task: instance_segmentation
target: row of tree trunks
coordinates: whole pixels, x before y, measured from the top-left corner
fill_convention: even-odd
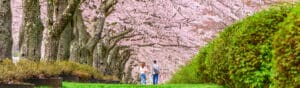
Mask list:
[[[47,0],[47,7],[47,30],[45,46],[45,56],[41,59],[44,61],[53,62],[57,60],[68,60],[85,64],[91,65],[99,69],[100,72],[105,75],[114,75],[120,78],[122,78],[125,65],[130,56],[130,50],[128,46],[121,46],[117,44],[121,41],[120,40],[132,37],[134,35],[129,35],[133,30],[122,26],[121,29],[125,30],[117,34],[111,32],[111,29],[105,29],[105,20],[108,15],[113,11],[113,6],[118,2],[115,0],[103,0],[101,6],[97,9],[98,15],[95,19],[93,31],[90,36],[86,29],[88,28],[84,24],[80,7],[81,0]],[[31,59],[35,61],[39,61],[40,55],[40,49],[43,27],[42,22],[41,24],[39,5],[38,0],[24,0],[24,20],[22,28],[20,45],[23,58]]]
[[[84,24],[81,11],[82,10],[78,9],[77,10],[74,15],[73,21],[72,21],[74,26],[73,28],[74,38],[71,44],[70,51],[70,61],[72,61],[91,65],[96,68],[105,75],[114,75],[122,79],[123,73],[125,66],[125,65],[129,58],[131,54],[131,50],[126,46],[119,46],[118,43],[120,40],[132,37],[132,35],[128,35],[134,30],[130,29],[127,29],[124,27],[125,30],[119,33],[112,36],[111,35],[110,30],[104,28],[105,24],[105,20],[108,15],[113,11],[113,7],[116,3],[116,0],[103,0],[102,4],[98,10],[99,13],[98,18],[94,18],[96,22],[92,23],[94,24],[91,30],[94,30],[91,34],[92,36],[89,35]]]
[[[39,0],[23,0],[23,11],[24,15],[23,18],[22,27],[20,33],[20,40],[19,45],[21,52],[21,58],[26,58],[35,61],[39,61],[39,60],[41,56],[41,52],[42,34],[44,28],[40,17],[40,9]]]
[[[0,61],[6,58],[13,58],[11,57],[12,43],[12,37],[11,30],[12,16],[10,6],[10,0],[0,0],[0,46],[1,44],[0,49]]]
[[[110,10],[105,10],[107,9],[111,9],[112,7],[116,2],[115,0],[104,0],[100,8],[98,8],[99,15],[98,17],[100,18],[95,18],[96,20],[94,27],[90,30],[94,30],[91,37],[90,38],[88,31],[87,33],[86,28],[83,21],[82,14],[80,9],[78,9],[74,15],[74,25],[75,25],[74,29],[74,33],[75,37],[73,41],[72,40],[71,49],[70,47],[71,51],[70,60],[73,61],[81,63],[83,63],[91,65],[95,62],[93,59],[94,50],[98,48],[94,47],[100,42],[98,41],[103,41],[102,36],[104,28],[105,18],[106,18],[105,13],[110,12],[112,11]]]

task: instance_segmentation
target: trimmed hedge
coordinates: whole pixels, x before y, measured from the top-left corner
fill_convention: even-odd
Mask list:
[[[287,18],[284,22],[280,24],[280,28],[281,30],[276,33],[274,41],[273,40],[274,55],[273,59],[275,63],[274,66],[275,73],[274,78],[274,87],[282,88],[286,87],[295,88],[300,88],[300,3],[299,6],[293,9],[293,11],[289,14]]]
[[[196,84],[203,80],[202,77],[200,80],[200,77],[195,77],[199,72],[200,74],[199,70],[195,70],[202,67],[205,67],[203,63],[199,61],[204,61],[204,59],[199,58],[205,56],[206,52],[206,50],[204,50],[208,48],[203,48],[199,53],[198,55],[197,53],[197,57],[196,55],[193,60],[183,68],[179,69],[181,70],[176,73],[176,76],[172,76],[174,77],[169,81],[171,82],[177,84],[175,83],[180,84]],[[202,81],[205,82],[207,81]],[[202,68],[204,69],[206,68]]]
[[[169,83],[214,83],[226,86],[232,88],[245,88],[252,87],[259,88],[276,87],[270,85],[275,85],[273,78],[276,72],[272,71],[274,63],[272,59],[276,57],[276,55],[273,55],[273,50],[277,48],[277,46],[272,46],[274,42],[282,42],[281,40],[277,41],[273,41],[276,33],[283,26],[288,26],[283,24],[282,26],[277,25],[285,21],[288,13],[290,13],[293,6],[289,4],[285,4],[274,7],[268,9],[257,13],[238,22],[224,29],[224,31],[220,33],[218,37],[213,40],[205,47],[200,50],[199,54],[195,56],[191,63],[184,67],[173,76]],[[289,20],[294,20],[292,19],[286,19]]]
[[[89,79],[91,78],[109,80],[115,80],[116,78],[117,77],[109,76],[104,76],[98,72],[98,70],[88,65],[65,61],[60,61],[52,63],[44,62],[36,62],[28,60],[22,59],[16,63],[13,63],[11,60],[7,59],[5,60],[3,60],[0,64],[0,83],[3,82],[8,82],[12,81],[17,82],[21,82],[24,80],[31,78],[42,78],[40,77],[46,78],[64,76],[76,76],[80,78],[81,79]]]

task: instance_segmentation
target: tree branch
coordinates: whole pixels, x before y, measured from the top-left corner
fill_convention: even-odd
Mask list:
[[[126,28],[124,29],[126,30],[116,35],[111,37],[109,41],[110,41],[114,39],[124,36],[128,34],[134,30],[132,28],[128,29]]]
[[[59,15],[59,19],[58,20],[54,22],[53,27],[53,31],[51,31],[55,33],[54,34],[53,36],[59,36],[61,34],[68,23],[68,21],[72,19],[72,17],[74,14],[78,6],[80,1],[78,0],[70,0],[68,1],[68,5],[67,7],[62,14]]]
[[[82,15],[82,11],[79,9],[77,9],[73,17],[74,17],[74,23],[75,29],[73,30],[75,30],[79,33],[77,33],[79,41],[80,41],[80,44],[85,45],[88,40],[90,37],[89,33],[86,31],[86,25],[85,27]]]
[[[49,26],[49,27],[53,25],[53,11],[54,7],[53,4],[53,0],[48,0],[47,3],[47,26]]]
[[[86,47],[89,51],[93,51],[94,46],[95,47],[99,40],[100,39],[102,38],[102,34],[104,27],[105,18],[104,17],[100,17],[100,20],[97,21],[99,22],[96,29],[100,30],[99,31],[99,32],[95,34],[92,38],[89,39],[86,45]]]
[[[108,10],[114,6],[117,2],[116,0],[104,0],[102,6],[103,7],[99,9],[102,9],[100,10],[106,13],[107,11],[108,13]]]
[[[53,4],[53,18],[55,22],[58,18],[59,14],[59,4],[60,4],[58,0],[53,0],[52,4],[53,2],[52,6]]]
[[[100,31],[99,32],[95,34],[95,37],[99,40],[101,37],[102,39],[102,34],[104,29],[104,25],[106,18],[104,17],[100,17],[98,21],[98,24],[96,28]]]
[[[128,29],[130,30],[127,30],[113,37],[111,39],[113,38],[114,40],[114,41],[110,47],[109,46],[109,50],[113,49],[118,43],[120,41],[123,39],[134,37],[136,35],[131,35],[127,36],[125,36],[134,30],[132,29]]]
[[[105,20],[107,16],[104,15],[109,12],[107,11],[114,6],[117,2],[116,0],[104,0],[102,3],[102,4],[98,10],[97,11],[97,12],[101,12],[99,18],[99,19],[96,23],[97,25],[96,30],[97,28],[97,32],[92,38],[91,37],[88,41],[86,45],[86,47],[89,51],[93,51],[94,48],[98,42],[102,37],[103,29],[104,31]]]

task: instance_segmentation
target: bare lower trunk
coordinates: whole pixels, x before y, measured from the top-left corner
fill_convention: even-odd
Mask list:
[[[102,72],[103,75],[104,73],[106,68],[106,64],[105,60],[103,60],[106,56],[101,43],[98,43],[96,46],[96,47],[93,53],[93,67],[97,68],[100,72]]]
[[[103,74],[108,75],[112,75],[116,76],[120,79],[124,78],[123,77],[124,69],[125,69],[125,65],[131,55],[131,51],[128,47],[124,46],[117,46],[110,50],[104,49],[97,49],[99,55],[101,52],[102,56],[101,54],[102,57],[97,59],[100,63],[97,68],[102,68],[100,69],[102,73]],[[95,53],[95,56],[97,56],[97,53]]]
[[[65,29],[61,35],[61,37],[59,43],[57,58],[59,60],[63,60],[65,61],[69,59],[70,55],[70,45],[73,38],[73,34],[72,32],[73,28],[70,22],[67,27]]]
[[[69,61],[76,62],[80,62],[79,58],[80,60],[80,51],[79,51],[81,47],[79,45],[78,41],[74,40],[76,41],[72,41],[70,47],[71,45],[70,50],[70,56]]]
[[[0,61],[6,58],[11,58],[12,41],[11,28],[12,18],[10,6],[10,0],[0,0]]]
[[[44,60],[49,62],[53,62],[56,61],[56,57],[58,49],[59,42],[59,38],[57,37],[49,36],[46,38],[47,40],[45,43],[45,57],[44,55],[45,59]]]
[[[36,61],[40,61],[39,60],[41,56],[41,45],[42,39],[43,25],[40,18],[40,9],[39,0],[24,0],[23,3],[23,14],[24,12],[22,27],[20,34],[20,40],[19,45],[21,52],[21,57]]]
[[[73,41],[75,42],[72,42],[70,50],[70,59],[68,60],[75,62],[77,62],[83,64],[91,64],[90,58],[91,60],[92,58],[90,53],[84,46],[80,45],[79,45],[78,41]]]

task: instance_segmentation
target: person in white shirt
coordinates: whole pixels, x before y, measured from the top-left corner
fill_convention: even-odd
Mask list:
[[[140,72],[141,84],[146,85],[146,74],[147,70],[145,62],[142,62],[140,69]]]
[[[157,66],[157,61],[156,60],[152,61],[154,62],[152,72],[153,78],[152,76],[153,80],[153,84],[155,84],[153,85],[158,84],[158,79],[160,70],[158,64]]]

